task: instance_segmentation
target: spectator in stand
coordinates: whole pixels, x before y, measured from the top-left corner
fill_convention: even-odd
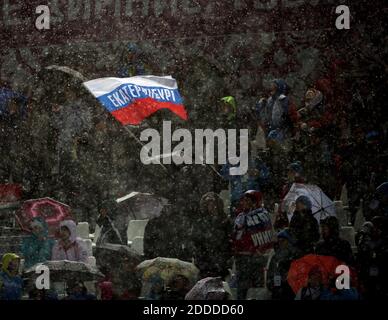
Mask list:
[[[43,218],[39,217],[35,217],[31,223],[31,235],[23,239],[21,251],[25,260],[24,265],[25,268],[28,268],[38,263],[48,261],[46,260],[51,260],[52,249],[54,244],[54,240],[48,237],[48,226],[46,222]]]
[[[254,191],[248,191],[241,197],[240,206],[241,211],[237,216],[234,223],[233,244],[234,249],[237,274],[237,299],[246,299],[248,289],[252,287],[260,287],[264,285],[264,268],[266,264],[265,252],[273,247],[272,230],[272,226],[269,214],[266,209],[262,207],[262,196],[260,192]]]
[[[380,216],[387,217],[388,219],[388,182],[385,182],[376,188],[375,196],[376,194],[376,199],[375,199],[370,203],[369,208],[371,212],[368,214],[371,216]]]
[[[278,233],[277,238],[277,242],[275,245],[275,254],[272,256],[267,275],[267,287],[272,293],[272,300],[294,300],[294,294],[292,290],[287,281],[287,277],[290,266],[292,261],[300,256],[297,249],[293,245],[294,242],[287,228]]]
[[[122,244],[126,245],[126,243],[123,243],[120,233],[116,227],[113,220],[117,214],[118,206],[116,200],[105,200],[101,205],[99,209],[99,215],[96,222],[100,229],[100,236],[98,237],[96,245],[99,246],[105,243]]]
[[[308,283],[306,287],[301,288],[295,297],[295,300],[321,300],[322,296],[326,294],[327,292],[323,284],[322,273],[322,272],[319,266],[316,266],[310,270],[308,277]]]
[[[184,300],[186,295],[191,289],[190,282],[185,276],[181,275],[175,275],[168,283],[165,292],[162,297],[162,300]]]
[[[76,223],[71,220],[65,220],[60,223],[59,238],[56,242],[53,248],[52,253],[52,260],[64,260],[77,261],[87,263],[88,261],[88,254],[83,244],[81,239],[76,237]]]
[[[76,281],[72,282],[68,282],[68,289],[67,291],[68,295],[62,300],[95,300],[97,299],[95,295],[88,293],[87,289],[82,281]]]
[[[298,120],[298,114],[296,108],[290,100],[288,95],[289,91],[289,87],[283,79],[277,79],[273,81],[270,94],[271,95],[269,99],[262,98],[257,105],[256,109],[258,116],[258,118],[265,133],[272,139],[283,142],[294,134],[294,124],[296,124]]]
[[[229,219],[224,211],[224,205],[222,200],[217,193],[209,192],[202,196],[200,203],[200,211],[196,216],[196,220],[193,221],[191,233],[191,238],[193,242],[194,251],[193,253],[196,264],[200,271],[200,278],[221,276],[223,278],[228,275],[228,262],[232,257],[230,245],[230,239],[232,231],[232,223]]]
[[[321,234],[323,239],[317,245],[315,250],[318,255],[332,256],[345,263],[350,266],[350,265],[354,265],[354,259],[350,243],[345,240],[340,238],[339,234],[340,230],[339,223],[337,217],[331,216],[321,221],[320,228],[321,226]]]
[[[325,98],[322,93],[323,92],[313,88],[307,90],[305,97],[305,107],[299,110],[298,110],[300,117],[300,128],[307,131],[311,132],[316,130],[323,129],[326,127],[331,125],[333,120],[333,116],[325,107]]]
[[[360,296],[357,289],[350,284],[350,288],[348,289],[338,289],[336,285],[336,278],[331,278],[333,279],[329,279],[329,288],[326,290],[321,294],[320,300],[333,301],[343,301],[356,300],[360,300]]]
[[[144,54],[141,50],[136,44],[132,43],[128,43],[123,52],[121,58],[121,65],[118,71],[118,77],[131,77],[141,75],[145,75],[150,74],[150,70],[149,66],[144,63]]]
[[[310,199],[306,196],[300,196],[296,199],[295,206],[295,210],[291,219],[289,228],[291,236],[295,239],[295,246],[300,250],[303,255],[314,253],[314,247],[316,242],[320,239],[318,222],[314,217],[312,213],[312,204]]]
[[[379,216],[373,218],[371,223],[367,221],[357,238],[358,254],[357,260],[360,273],[360,279],[365,291],[363,295],[366,300],[383,300],[388,298],[388,219],[384,217]]]
[[[287,180],[282,188],[280,196],[281,202],[287,194],[294,183],[305,183],[304,172],[303,167],[300,161],[296,161],[288,165]],[[287,212],[288,208],[284,208],[281,206],[279,206],[279,210],[276,214],[274,225],[275,230],[281,230],[289,226],[289,221],[287,216]]]
[[[23,281],[19,274],[20,262],[20,257],[13,253],[7,253],[3,255],[0,276],[0,300],[19,300],[22,298],[23,286]]]

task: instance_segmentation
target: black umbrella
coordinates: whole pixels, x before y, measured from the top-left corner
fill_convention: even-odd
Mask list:
[[[124,245],[106,243],[96,247],[94,255],[96,258],[97,264],[102,268],[110,268],[108,269],[120,268],[120,266],[123,261],[127,261],[136,265],[143,261],[141,255],[134,250],[129,247]]]

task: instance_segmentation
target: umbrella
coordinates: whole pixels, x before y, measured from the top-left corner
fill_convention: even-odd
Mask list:
[[[208,277],[203,279],[202,279],[196,283],[194,287],[186,294],[185,300],[224,300],[227,295],[228,297],[228,292],[224,288],[222,279],[219,277],[216,278],[212,277]]]
[[[101,267],[107,267],[110,269],[115,266],[120,267],[120,261],[127,260],[137,266],[143,260],[140,254],[134,250],[127,246],[118,244],[111,244],[107,243],[102,245],[95,248],[95,255],[97,263]]]
[[[293,212],[293,207],[297,198],[302,195],[307,196],[311,200],[312,204],[312,213],[319,223],[323,219],[329,216],[336,216],[335,205],[333,201],[316,185],[310,185],[306,184],[294,183],[290,189],[290,190],[283,200],[282,205],[282,210],[287,212],[289,219],[291,219]]]
[[[61,221],[66,220],[72,219],[71,216],[70,207],[67,205],[50,198],[43,198],[39,199],[28,200],[24,202],[21,208],[16,215],[16,219],[23,230],[30,232],[30,223],[33,218],[38,217],[43,217],[47,223],[49,228],[49,235],[54,236],[58,229]]]
[[[192,263],[182,261],[178,259],[158,257],[154,259],[144,261],[138,265],[136,269],[142,276],[143,281],[148,282],[152,277],[156,276],[160,277],[166,284],[170,282],[174,277],[180,275],[185,277],[189,280],[192,285],[194,285],[198,279],[199,273],[199,269]]]
[[[0,184],[0,203],[3,203],[16,202],[20,200],[22,193],[22,186],[19,184]]]
[[[119,205],[123,207],[125,212],[130,214],[134,218],[132,219],[141,220],[150,219],[158,217],[161,215],[163,207],[169,202],[164,198],[158,197],[152,194],[148,193],[132,192],[127,195],[116,200]]]
[[[65,260],[59,261],[48,261],[43,263],[39,263],[27,269],[24,273],[27,276],[33,278],[40,275],[36,273],[36,271],[38,266],[45,266],[49,269],[50,281],[57,282],[63,282],[71,280],[82,281],[93,281],[98,280],[103,278],[104,276],[97,268],[89,265],[82,262],[71,261]]]
[[[308,282],[308,276],[310,271],[314,268],[319,268],[322,274],[323,285],[328,285],[330,279],[336,278],[340,276],[335,273],[336,268],[340,265],[346,265],[346,264],[331,256],[322,256],[310,254],[292,262],[289,270],[287,280],[292,289],[296,293],[303,287],[307,286]],[[354,286],[356,282],[356,274],[351,268],[351,278]]]

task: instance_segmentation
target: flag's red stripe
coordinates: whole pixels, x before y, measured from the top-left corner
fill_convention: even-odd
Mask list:
[[[124,125],[136,125],[140,124],[143,120],[150,116],[157,111],[161,109],[168,109],[177,115],[181,118],[185,120],[188,118],[187,113],[183,105],[166,102],[158,102],[151,98],[147,98],[143,99],[138,99],[133,103],[128,106],[112,112],[112,114],[118,121]]]

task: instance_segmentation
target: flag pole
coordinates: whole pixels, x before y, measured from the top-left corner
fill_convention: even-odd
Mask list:
[[[145,146],[135,135],[130,129],[128,126],[123,126],[124,128],[129,134],[142,148],[146,148],[147,151],[148,154],[149,152],[148,148],[145,147]],[[168,169],[161,163],[158,164],[163,168],[165,172],[168,172]]]
[[[216,170],[215,166],[210,164],[211,165],[209,165],[213,172],[214,171],[217,175],[218,176],[223,179],[223,176]]]

